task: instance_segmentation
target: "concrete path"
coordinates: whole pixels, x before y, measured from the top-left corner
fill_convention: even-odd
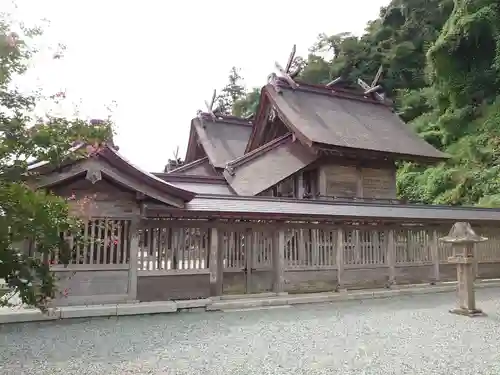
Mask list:
[[[497,346],[500,335],[500,288],[478,290],[478,305],[488,313],[489,317],[473,319],[449,314],[448,309],[454,306],[455,295],[451,293],[399,297],[388,299],[341,302],[326,304],[303,305],[265,310],[136,316],[4,325],[0,327],[0,374],[64,375],[178,374],[246,374],[251,375],[278,374],[409,374],[498,375],[500,371],[500,351]]]

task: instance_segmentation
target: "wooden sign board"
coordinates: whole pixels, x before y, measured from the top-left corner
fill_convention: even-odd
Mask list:
[[[322,172],[324,180],[324,195],[328,196],[349,197],[354,197],[358,196],[357,192],[358,188],[358,175],[356,167],[352,166],[345,166],[331,165],[329,166],[324,166]]]
[[[363,193],[363,197],[370,198],[391,199],[396,198],[396,189],[395,170],[389,169],[380,169],[365,168],[361,169]]]

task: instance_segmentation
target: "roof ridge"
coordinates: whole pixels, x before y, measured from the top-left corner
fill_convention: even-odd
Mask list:
[[[200,115],[193,119],[199,119],[201,115],[202,120],[211,122],[215,123],[219,122],[227,124],[231,124],[245,126],[253,126],[253,122],[249,119],[231,115],[220,114],[216,113],[215,115],[217,117],[214,119],[209,113],[205,112],[201,112]]]
[[[219,184],[223,183],[227,183],[225,178],[222,176],[214,176],[194,175],[176,174],[160,172],[157,172],[152,174],[166,182],[174,181],[179,182],[208,183],[206,184],[215,183]]]
[[[169,172],[164,172],[167,173],[175,173],[181,171],[183,171],[199,164],[200,164],[205,161],[208,161],[208,157],[206,156],[204,157],[180,166],[174,169]]]
[[[291,88],[287,81],[278,76],[276,84],[281,89],[293,90],[312,93],[320,95],[331,96],[349,100],[356,100],[382,106],[393,109],[393,102],[387,98],[385,102],[379,101],[364,94],[364,92],[360,90],[348,90],[342,87],[335,86],[331,87],[321,84],[313,84],[298,80],[296,80],[297,86],[295,89]]]
[[[293,136],[291,132],[290,132],[267,143],[247,153],[242,156],[227,163],[226,168],[229,167],[234,168],[239,166],[251,160],[259,154],[274,148],[274,147],[283,143]]]

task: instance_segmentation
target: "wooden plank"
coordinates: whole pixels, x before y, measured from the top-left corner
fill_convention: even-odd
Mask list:
[[[121,270],[125,270],[129,269],[129,265],[115,264],[70,264],[66,266],[62,265],[51,265],[50,270],[55,272],[78,271],[98,271]]]
[[[243,261],[245,262],[244,266],[246,270],[245,278],[246,286],[246,293],[249,294],[253,293],[252,276],[253,261],[252,263],[254,248],[253,250],[251,242],[249,239],[250,235],[250,231],[247,229],[244,233],[244,238],[243,242],[244,246],[244,253],[240,249],[240,254],[244,257]]]
[[[328,165],[320,167],[320,195],[332,197],[334,196],[345,197],[356,197],[358,192],[358,185],[359,177],[357,168],[353,166],[331,165]]]
[[[111,255],[113,246],[113,237],[108,235],[108,233],[110,229],[111,223],[108,219],[104,219],[101,223],[101,225],[104,225],[103,232],[102,252],[103,250],[102,256],[103,264],[111,263],[111,261],[108,262],[108,257]],[[108,248],[109,246],[109,250],[108,252]]]
[[[218,221],[200,220],[185,220],[181,219],[169,220],[144,220],[143,228],[171,227],[174,228],[187,227],[208,228],[216,227],[220,230],[225,230],[229,227],[236,229],[242,229],[250,227],[255,230],[259,229],[268,230],[270,226],[276,228],[317,229],[330,229],[334,226],[346,228],[357,228],[362,229],[367,228],[371,229],[378,228],[384,229],[393,228],[401,228],[401,224],[386,224],[375,226],[370,224],[360,225],[351,225],[340,222],[334,223],[306,222],[304,219],[304,222],[280,223],[276,222],[272,223],[268,222],[247,221],[235,222]]]
[[[156,237],[157,245],[157,260],[156,269],[159,269],[157,270],[163,269],[164,260],[163,257],[164,250],[162,238],[163,228],[157,228],[157,239]],[[165,263],[166,265],[166,260]]]
[[[138,270],[137,275],[141,277],[145,276],[149,276],[153,277],[158,276],[165,276],[186,275],[210,275],[210,269],[179,269],[173,270],[175,269],[165,270],[161,269],[161,270],[156,269],[154,270]]]
[[[94,264],[95,262],[94,258],[95,256],[95,239],[97,230],[96,225],[96,220],[92,220],[91,223],[90,233],[89,240],[90,260],[89,264]]]
[[[396,273],[395,269],[396,265],[396,251],[395,234],[395,230],[386,231],[387,239],[387,263],[389,267],[389,285],[393,285],[396,281],[395,279]]]
[[[344,285],[343,281],[344,267],[344,229],[338,228],[336,236],[336,257],[337,277],[338,289],[343,289]]]
[[[218,231],[216,228],[212,228],[210,232],[210,260],[209,264],[210,280],[210,292],[211,296],[217,296],[222,295],[222,290],[218,287],[223,285],[222,284],[218,278],[220,274],[218,269],[219,265],[219,250],[220,252],[219,245]]]
[[[89,240],[88,236],[89,230],[89,222],[87,219],[84,223],[83,243],[81,244],[83,252],[83,259],[82,263],[84,264],[88,264],[89,262]]]
[[[385,169],[365,168],[360,169],[362,184],[362,197],[367,198],[394,199],[396,198],[396,184],[395,169]]]

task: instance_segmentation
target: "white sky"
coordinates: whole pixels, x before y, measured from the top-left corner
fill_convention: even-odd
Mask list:
[[[367,22],[377,17],[380,7],[388,4],[390,0],[310,0],[306,2],[275,0],[254,0],[250,2],[223,0],[187,0],[177,1],[139,0],[17,0],[16,18],[33,21],[46,17],[50,22],[43,39],[44,46],[55,45],[60,42],[67,46],[64,58],[56,62],[48,58],[49,54],[39,57],[27,78],[27,83],[53,92],[65,90],[71,103],[79,102],[81,116],[96,118],[107,115],[106,106],[115,101],[116,105],[113,116],[117,125],[117,143],[122,153],[139,167],[160,172],[178,145],[183,158],[187,144],[190,122],[198,109],[205,109],[204,100],[210,100],[214,88],[219,89],[225,85],[229,69],[233,66],[239,67],[247,88],[264,85],[266,78],[274,69],[275,60],[285,65],[293,44],[297,44],[298,55],[305,55],[319,33],[333,34],[346,31],[361,35]]]

